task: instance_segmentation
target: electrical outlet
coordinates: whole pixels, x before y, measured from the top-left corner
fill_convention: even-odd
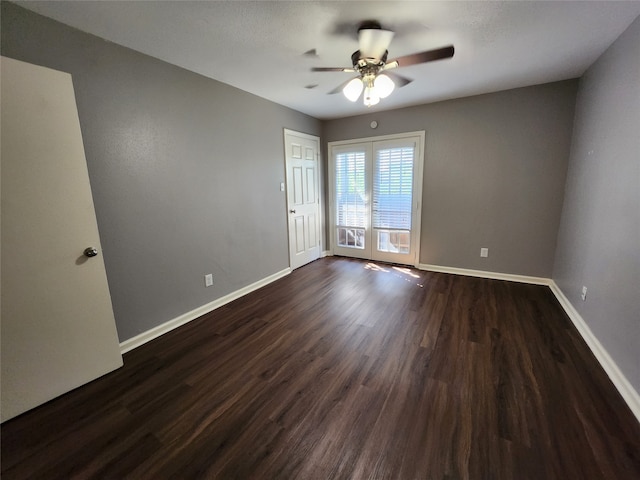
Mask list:
[[[581,298],[584,302],[586,299],[587,291],[587,287],[585,286],[582,287],[581,296]]]
[[[480,256],[483,257],[488,257],[489,253],[489,249],[487,248],[481,248],[480,251]]]
[[[205,287],[209,287],[213,285],[213,278],[212,274],[206,274],[205,277]]]

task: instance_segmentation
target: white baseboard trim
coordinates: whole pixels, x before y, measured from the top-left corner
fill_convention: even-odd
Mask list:
[[[222,297],[177,317],[120,343],[120,349],[122,354],[134,349],[156,338],[201,316],[225,305],[241,297],[273,282],[291,273],[291,269],[287,268],[251,284]]]
[[[549,286],[553,283],[550,278],[526,276],[496,272],[484,271],[442,266],[426,264],[419,264],[415,266],[421,270],[461,275],[484,278],[511,281],[539,285],[545,285]]]
[[[323,258],[329,256],[333,256],[332,252],[329,250],[325,250],[321,252],[321,258]]]
[[[581,316],[554,281],[549,285],[551,290],[592,352],[639,422],[640,422],[640,396],[622,372]]]

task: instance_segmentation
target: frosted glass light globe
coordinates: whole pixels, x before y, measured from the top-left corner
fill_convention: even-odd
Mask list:
[[[374,83],[375,90],[380,98],[385,98],[393,92],[395,85],[391,78],[384,74],[380,74],[375,78]]]
[[[379,96],[374,88],[367,87],[366,89],[365,87],[364,98],[364,102],[365,106],[369,107],[378,104],[380,100]]]
[[[352,102],[355,102],[359,97],[364,87],[362,80],[357,77],[347,83],[343,89],[343,92],[346,98]]]

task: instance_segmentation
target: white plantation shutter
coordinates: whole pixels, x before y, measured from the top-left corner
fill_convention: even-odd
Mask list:
[[[366,223],[366,208],[365,161],[365,151],[356,151],[343,153],[336,155],[336,173],[335,177],[336,185],[336,217],[338,226],[361,227],[365,227]]]
[[[379,229],[393,229],[410,230],[412,215],[412,199],[414,160],[414,146],[407,147],[383,148],[376,150],[373,184],[372,226]]]

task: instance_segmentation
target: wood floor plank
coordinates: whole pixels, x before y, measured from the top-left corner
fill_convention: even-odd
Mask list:
[[[415,270],[410,268],[335,257],[319,260],[124,355],[125,367],[1,425],[1,471],[3,479],[131,478],[136,479],[410,479],[640,479],[640,426],[547,287]]]

